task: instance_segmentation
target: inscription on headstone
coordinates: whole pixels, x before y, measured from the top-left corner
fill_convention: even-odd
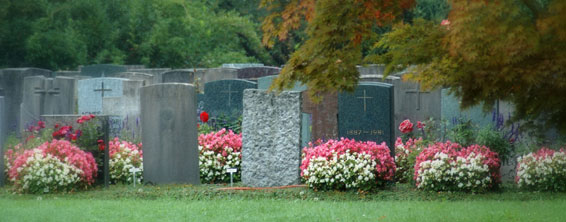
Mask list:
[[[393,98],[393,87],[391,84],[379,83],[361,83],[353,93],[338,93],[339,112],[338,116],[339,122],[338,126],[339,132],[339,137],[351,138],[360,141],[373,141],[379,144],[385,141],[393,153],[394,148],[393,113],[394,102]]]

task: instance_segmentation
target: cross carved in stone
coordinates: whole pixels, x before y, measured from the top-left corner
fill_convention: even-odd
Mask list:
[[[41,103],[40,110],[40,114],[44,114],[43,108],[44,106],[45,100],[45,96],[59,96],[60,94],[60,88],[56,87],[48,87],[49,83],[53,84],[53,80],[51,79],[45,79],[41,82],[43,87],[34,87],[34,94],[39,94],[37,95],[41,96],[40,103]]]
[[[220,91],[223,93],[228,93],[228,106],[231,106],[231,97],[232,93],[236,93],[238,91],[231,91],[231,84],[228,85],[228,90],[226,91]]]
[[[366,90],[363,90],[363,96],[361,97],[357,97],[355,98],[362,99],[363,99],[364,105],[364,112],[366,112],[366,105],[367,99],[371,99],[374,97],[368,97],[366,94]]]
[[[412,90],[411,90],[404,92],[408,94],[411,93],[415,93],[417,97],[417,105],[416,110],[420,110],[421,106],[421,94],[424,93],[431,93],[426,91],[425,92],[421,92],[420,88],[420,84],[417,84],[417,88]]]
[[[104,82],[101,83],[101,88],[99,89],[94,89],[95,92],[101,92],[101,97],[103,101],[104,96],[104,93],[108,91],[108,92],[113,90],[111,89],[105,88],[104,86]],[[101,103],[101,108],[103,111],[103,102],[102,100]]]

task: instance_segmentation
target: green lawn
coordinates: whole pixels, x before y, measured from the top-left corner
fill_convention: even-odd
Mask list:
[[[127,186],[113,186],[109,189],[99,189],[68,194],[30,195],[13,194],[9,188],[0,188],[0,221],[227,221],[566,221],[566,193],[557,193],[520,192],[513,189],[485,194],[447,193],[437,193],[417,191],[408,186],[402,185],[375,193],[361,194],[354,192],[316,192],[303,188],[262,191],[221,191],[215,190],[221,185],[204,185],[200,186],[149,186],[134,188]]]

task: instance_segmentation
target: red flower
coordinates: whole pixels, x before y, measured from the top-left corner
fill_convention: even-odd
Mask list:
[[[43,121],[38,121],[38,125],[41,129],[45,128],[45,122]]]
[[[399,130],[403,133],[406,134],[404,133],[409,133],[413,131],[413,123],[411,123],[409,119],[407,119],[403,121],[399,126]]]
[[[56,129],[59,128],[59,124],[55,124],[54,128]]]
[[[200,116],[200,120],[204,123],[206,123],[208,121],[209,117],[208,113],[207,113],[203,111],[204,112],[201,112]]]
[[[89,115],[90,119],[96,118],[95,117],[95,115],[91,114]]]
[[[420,121],[417,121],[417,128],[421,129],[426,125]]]
[[[97,143],[98,143],[99,151],[104,151],[105,149],[105,145],[103,140],[98,140]]]

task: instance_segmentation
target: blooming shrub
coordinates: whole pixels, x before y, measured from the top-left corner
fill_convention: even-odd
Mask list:
[[[311,143],[303,151],[303,157],[301,167],[301,175],[303,179],[309,187],[322,190],[337,190],[354,189],[369,190],[383,184],[388,181],[392,181],[395,173],[395,166],[394,159],[391,157],[389,148],[383,143],[379,145],[374,142],[362,142],[343,138],[340,140],[330,140],[323,144],[318,140],[316,147]]]
[[[518,158],[517,169],[517,174],[515,180],[519,187],[525,189],[543,191],[566,191],[566,149],[562,149],[558,151],[552,150],[545,148],[541,148],[539,151],[522,156]]]
[[[27,150],[16,156],[10,166],[8,173],[9,178],[21,192],[44,192],[69,190],[78,187],[86,187],[93,184],[97,171],[97,167],[92,154],[83,151],[73,145],[69,141],[61,140],[54,140],[50,142],[46,142],[33,150]],[[14,156],[14,153],[9,154]]]
[[[395,177],[397,181],[402,182],[406,182],[410,180],[413,175],[412,170],[414,167],[416,156],[422,149],[423,138],[413,139],[408,139],[404,144],[400,137],[398,137],[395,144],[395,158],[396,170]]]
[[[491,151],[485,146],[472,145],[465,148],[456,143],[448,141],[445,143],[436,143],[423,150],[417,157],[415,168],[415,180],[418,188],[427,190],[444,191],[462,191],[481,192],[486,191],[496,186],[500,181],[500,177],[499,173],[500,163],[497,153]]]
[[[109,172],[110,178],[113,183],[117,183],[119,182],[123,183],[128,184],[133,182],[133,176],[129,169],[137,168],[140,170],[136,172],[136,183],[141,183],[142,179],[143,169],[143,153],[141,149],[142,144],[134,144],[127,141],[122,141],[118,138],[114,138],[114,140],[109,142]]]
[[[230,130],[222,129],[219,131],[199,135],[198,140],[200,176],[202,182],[208,183],[223,182],[227,182],[230,180],[230,176],[226,172],[227,169],[232,168],[236,168],[239,170],[234,175],[234,180],[239,180],[240,178],[241,149],[242,145],[242,134],[236,134]]]

